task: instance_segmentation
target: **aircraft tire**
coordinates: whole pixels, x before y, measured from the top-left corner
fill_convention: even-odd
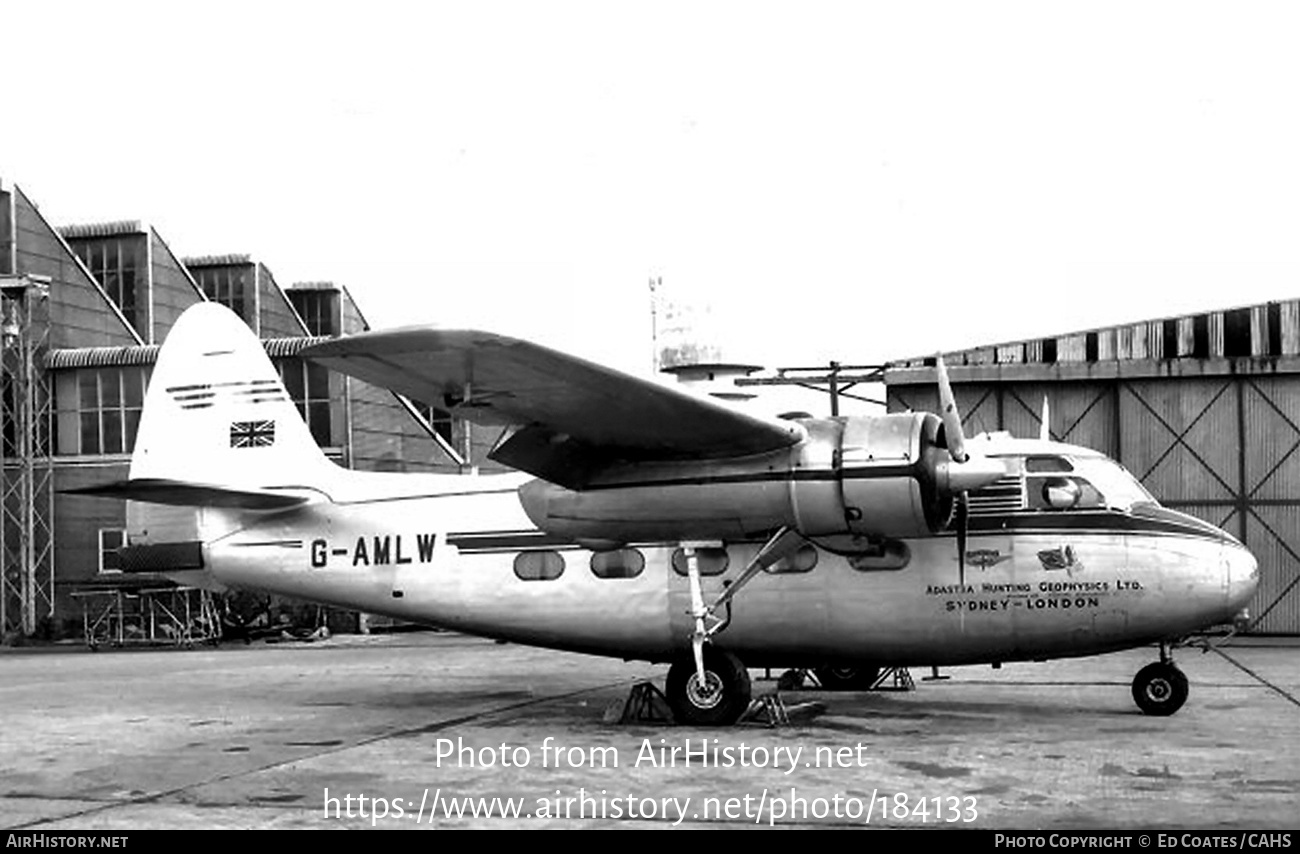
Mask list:
[[[814,673],[822,687],[827,690],[838,691],[856,691],[869,690],[874,684],[880,673],[880,668],[873,666],[860,666],[858,667],[826,667],[814,669]]]
[[[1189,687],[1187,677],[1174,665],[1161,662],[1154,662],[1141,669],[1134,678],[1132,688],[1133,698],[1144,714],[1156,716],[1169,716],[1179,710],[1188,697]]]
[[[693,655],[689,652],[676,659],[670,668],[666,682],[666,696],[678,723],[701,726],[726,726],[736,723],[748,708],[751,700],[751,685],[748,672],[739,658],[729,652],[706,645],[704,652],[704,665],[707,680],[713,691],[700,691]]]

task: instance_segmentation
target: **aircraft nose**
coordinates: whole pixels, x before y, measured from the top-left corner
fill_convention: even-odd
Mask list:
[[[1235,612],[1243,609],[1255,593],[1259,582],[1259,572],[1257,560],[1249,550],[1239,545],[1226,545],[1224,549],[1223,559],[1227,575],[1227,602],[1230,609]]]

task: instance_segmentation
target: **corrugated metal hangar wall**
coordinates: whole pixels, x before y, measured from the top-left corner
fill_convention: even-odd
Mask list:
[[[1260,560],[1261,586],[1250,608],[1250,634],[1300,634],[1300,359],[1296,352],[1300,337],[1296,303],[1276,304],[946,354],[945,358],[968,433],[1003,430],[1025,438],[1039,435],[1043,396],[1048,398],[1051,438],[1100,450],[1122,463],[1164,504],[1210,521],[1240,538]],[[932,359],[915,359],[886,371],[888,409],[939,411]],[[1074,338],[1082,341],[1077,358],[1068,358]]]

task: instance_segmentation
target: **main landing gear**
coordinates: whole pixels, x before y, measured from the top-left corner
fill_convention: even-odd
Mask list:
[[[1187,699],[1189,691],[1188,680],[1181,670],[1174,664],[1167,644],[1160,644],[1160,661],[1147,665],[1138,672],[1132,683],[1132,692],[1135,702],[1145,714],[1156,716],[1169,716],[1178,711]]]
[[[740,576],[711,604],[706,604],[703,595],[697,550],[718,544],[684,542],[682,546],[686,560],[691,605],[689,613],[694,624],[690,648],[675,658],[667,677],[665,694],[678,723],[702,726],[723,726],[736,723],[747,710],[751,699],[751,687],[748,671],[736,655],[713,645],[711,641],[714,635],[726,628],[731,618],[718,618],[718,613],[758,573],[795,551],[804,541],[799,534],[788,527],[781,527],[761,548]]]

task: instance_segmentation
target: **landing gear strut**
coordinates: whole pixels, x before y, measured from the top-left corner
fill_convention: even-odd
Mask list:
[[[704,601],[697,550],[706,544],[685,542],[681,545],[686,559],[691,607],[688,612],[694,624],[690,649],[676,658],[670,669],[666,682],[666,696],[678,722],[706,726],[729,725],[735,723],[748,710],[751,694],[749,673],[736,655],[711,645],[712,637],[729,625],[730,617],[718,618],[717,612],[760,572],[794,551],[803,541],[801,536],[787,527],[781,527],[761,548],[738,578],[710,605]]]
[[[1135,677],[1132,686],[1132,692],[1135,702],[1145,714],[1156,716],[1168,716],[1174,714],[1186,701],[1189,691],[1188,680],[1181,670],[1174,664],[1167,645],[1160,644],[1160,661],[1148,665],[1140,670]]]

